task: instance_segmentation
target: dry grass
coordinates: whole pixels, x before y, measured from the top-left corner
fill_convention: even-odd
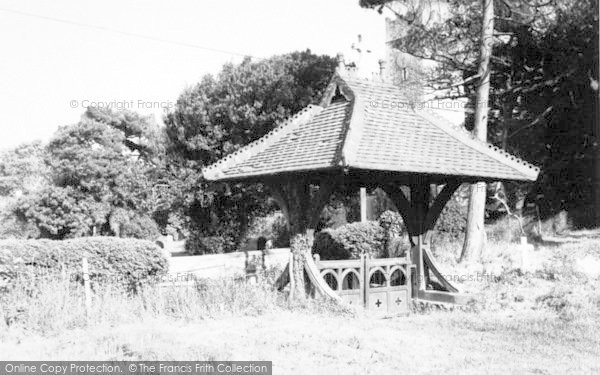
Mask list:
[[[378,318],[319,300],[312,300],[293,304],[271,287],[272,276],[253,283],[231,279],[199,283],[193,287],[175,288],[147,287],[137,295],[126,294],[117,286],[96,287],[91,315],[86,319],[81,286],[56,279],[39,284],[22,279],[18,287],[2,296],[3,319],[0,323],[0,351],[3,359],[69,359],[184,360],[239,359],[273,360],[275,373],[287,374],[300,373],[380,374],[398,372],[419,374],[448,373],[481,374],[531,373],[535,374],[600,373],[600,341],[600,282],[578,272],[574,262],[584,255],[600,256],[600,241],[595,239],[557,245],[538,245],[533,252],[535,260],[526,270],[519,259],[515,244],[496,242],[489,245],[482,263],[467,266],[456,264],[452,254],[445,259],[441,268],[448,274],[488,276],[456,282],[461,290],[479,294],[480,301],[471,312],[437,312],[385,319]]]
[[[183,286],[152,284],[145,285],[139,292],[134,294],[118,284],[95,285],[92,297],[90,312],[86,312],[84,289],[80,284],[63,280],[59,276],[33,280],[29,278],[19,278],[9,291],[0,295],[2,306],[3,318],[0,324],[0,337],[8,331],[32,332],[43,335],[50,335],[61,331],[99,325],[113,325],[135,323],[140,321],[165,318],[185,322],[237,316],[255,316],[271,313],[275,311],[304,309],[308,311],[317,312],[330,310],[344,314],[352,312],[347,307],[316,299],[299,302],[290,302],[285,295],[276,291],[273,287],[273,276],[267,275],[256,281],[232,278],[225,278],[217,280],[198,280]]]
[[[527,316],[504,316],[496,314],[438,313],[394,319],[375,319],[364,316],[339,316],[329,313],[281,310],[258,316],[242,316],[190,321],[168,318],[145,318],[138,322],[116,325],[103,324],[84,329],[74,329],[49,336],[31,335],[23,336],[8,335],[0,345],[0,349],[5,359],[48,359],[52,358],[130,360],[224,360],[273,360],[276,374],[302,373],[385,374],[396,372],[420,374],[436,373],[495,374],[518,373],[558,374],[571,373],[597,373],[600,369],[597,359],[600,354],[598,339],[592,330],[597,328],[562,322],[548,314],[531,314]]]

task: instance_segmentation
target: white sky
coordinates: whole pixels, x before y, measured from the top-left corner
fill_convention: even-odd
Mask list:
[[[94,0],[0,0],[0,96],[1,124],[0,149],[37,139],[47,140],[58,126],[77,122],[84,110],[81,106],[93,102],[127,102],[130,108],[141,113],[155,113],[159,121],[163,110],[159,108],[142,108],[150,102],[174,103],[184,88],[195,83],[206,73],[217,73],[224,62],[241,60],[241,56],[220,53],[179,45],[179,43],[237,52],[262,57],[310,48],[313,52],[334,55],[338,52],[348,53],[358,33],[362,34],[366,45],[379,53],[383,48],[385,18],[373,10],[360,9],[357,0],[228,0],[162,0]],[[149,38],[125,35],[127,33],[139,34]],[[152,38],[173,41],[169,43],[157,41]],[[72,22],[56,22],[48,18]],[[18,14],[7,10],[30,14]],[[106,30],[118,30],[125,34]]]

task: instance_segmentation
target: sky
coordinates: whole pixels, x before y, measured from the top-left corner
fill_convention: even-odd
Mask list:
[[[385,29],[384,17],[373,10],[361,9],[357,0],[256,0],[171,0],[102,0],[0,0],[0,102],[1,116],[0,149],[39,139],[47,141],[59,126],[76,123],[88,105],[123,107],[145,114],[154,114],[160,123],[165,109],[173,106],[179,95],[185,88],[194,84],[206,73],[217,74],[224,63],[240,61],[245,54],[258,58],[300,50],[310,49],[314,53],[334,55],[341,51],[347,56],[358,34],[362,34],[365,45],[376,54],[382,54]]]

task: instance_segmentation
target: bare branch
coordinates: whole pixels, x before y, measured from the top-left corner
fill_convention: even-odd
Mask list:
[[[500,185],[499,182],[496,186],[495,192],[492,198],[500,202],[505,209],[507,213],[510,217],[514,217],[518,222],[520,229],[522,236],[523,234],[524,237],[525,233],[521,216],[512,212],[509,207],[505,200],[500,197],[499,192]]]
[[[518,129],[509,135],[508,135],[507,139],[512,137],[521,131],[536,125],[538,123],[548,114],[553,110],[553,106],[550,106],[533,121],[527,125],[524,126]]]
[[[465,85],[480,78],[480,74],[476,74],[462,81],[448,85],[449,86],[444,86],[436,88],[436,90],[445,90]]]

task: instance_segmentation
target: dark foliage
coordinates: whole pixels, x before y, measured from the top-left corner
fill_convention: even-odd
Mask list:
[[[262,185],[234,184],[216,184],[204,182],[198,172],[203,167],[237,150],[241,147],[263,136],[278,124],[308,105],[318,103],[324,90],[334,71],[336,62],[333,58],[315,55],[308,51],[277,56],[255,62],[248,58],[238,65],[226,64],[216,77],[207,74],[198,84],[181,94],[174,110],[166,116],[167,152],[170,164],[179,166],[173,172],[174,177],[166,183],[178,185],[172,190],[169,210],[186,219],[178,220],[189,230],[197,231],[196,237],[223,237],[227,244],[240,242],[248,225],[253,217],[262,216],[276,207],[267,205],[267,195]]]

